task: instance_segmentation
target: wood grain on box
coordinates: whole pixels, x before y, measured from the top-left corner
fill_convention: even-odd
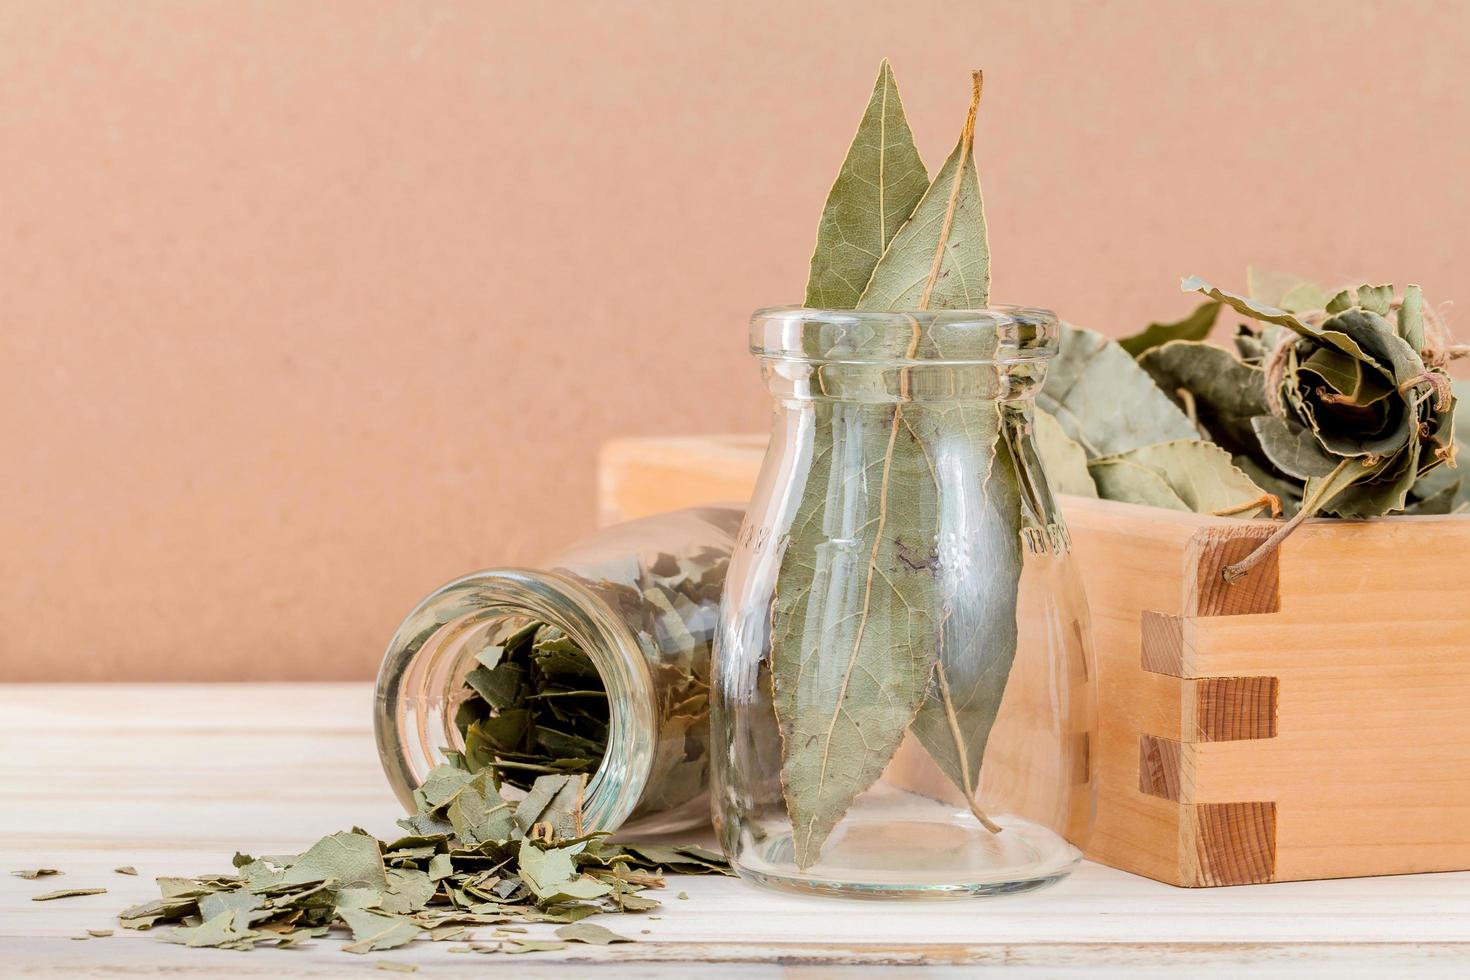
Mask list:
[[[1470,868],[1470,548],[1470,519],[1455,517],[1392,518],[1366,522],[1310,521],[1241,581],[1226,586],[1219,570],[1247,553],[1270,530],[1268,525],[1067,496],[1062,500],[1088,596],[1099,666],[1100,736],[1089,753],[1099,781],[1099,810],[1087,854],[1094,859],[1179,885],[1201,886]],[[603,449],[600,504],[604,520],[618,520],[691,504],[748,497],[760,464],[763,437],[619,440]]]

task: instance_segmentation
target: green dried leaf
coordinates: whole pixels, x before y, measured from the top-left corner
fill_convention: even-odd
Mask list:
[[[1008,440],[1002,437],[996,405],[959,403],[932,421],[926,441],[935,460],[965,475],[958,496],[981,510],[965,519],[975,551],[973,562],[943,563],[938,586],[947,615],[940,630],[938,655],[923,704],[909,729],[959,791],[982,824],[992,825],[978,805],[979,776],[987,740],[997,718],[1015,654],[1017,641],[1017,599],[1022,566],[1021,543],[1022,522],[1020,477]]]
[[[1358,306],[1386,318],[1390,314],[1393,297],[1393,286],[1388,284],[1374,286],[1365,284],[1359,287],[1357,292]]]
[[[1325,476],[1335,468],[1337,462],[1322,446],[1307,427],[1269,415],[1261,415],[1252,422],[1262,450],[1267,458],[1281,472],[1300,480]]]
[[[11,874],[18,877],[31,880],[37,879],[43,877],[60,875],[64,873],[58,869],[50,868],[37,868],[33,869],[12,870]]]
[[[1226,349],[1205,343],[1178,341],[1145,352],[1138,363],[1158,387],[1176,404],[1190,407],[1197,422],[1215,442],[1234,452],[1254,454],[1257,444],[1252,419],[1269,413],[1264,390],[1264,375],[1261,368],[1244,364]]]
[[[73,897],[79,897],[107,893],[107,888],[74,888],[72,889],[63,889],[51,891],[31,896],[31,900],[37,902],[49,901]]]
[[[1183,440],[1144,447],[1094,461],[1092,466],[1106,468],[1105,478],[1112,486],[1125,485],[1129,492],[1151,495],[1157,494],[1157,486],[1141,479],[1129,467],[1114,468],[1107,465],[1116,461],[1136,464],[1150,469],[1162,478],[1172,493],[1187,509],[1204,514],[1231,514],[1243,517],[1254,516],[1269,509],[1265,500],[1266,492],[1233,463],[1229,453],[1217,446],[1197,440]],[[1123,499],[1109,495],[1109,499]]]
[[[1184,319],[1171,323],[1152,323],[1140,333],[1122,338],[1117,343],[1135,359],[1147,351],[1172,341],[1202,341],[1211,332],[1223,305],[1215,300],[1200,305]]]
[[[377,906],[378,910],[392,914],[406,914],[422,910],[431,900],[437,892],[437,884],[427,873],[412,869],[392,868],[387,871],[388,885]]]
[[[886,59],[882,62],[870,101],[824,207],[807,286],[805,305],[813,308],[848,309],[855,307],[879,260],[896,232],[907,220],[929,186],[926,170],[912,139],[891,68]]]
[[[595,945],[608,945],[616,943],[630,943],[636,941],[596,924],[585,922],[580,922],[555,929],[555,935],[566,941]]]
[[[360,954],[403,946],[416,939],[423,930],[419,924],[402,915],[387,915],[356,908],[339,908],[336,913],[351,930],[354,942],[343,947],[343,951]]]
[[[120,922],[125,928],[141,930],[145,930],[160,921],[178,919],[198,908],[194,898],[174,899],[163,898],[132,906],[119,913],[118,917]]]
[[[1333,314],[1344,311],[1353,307],[1355,303],[1355,295],[1347,290],[1342,290],[1332,296],[1328,301],[1325,307],[1326,313]]]
[[[1181,289],[1186,292],[1197,291],[1226,304],[1243,314],[1257,320],[1282,326],[1300,332],[1312,330],[1297,315],[1265,302],[1224,292],[1214,287],[1198,276],[1189,276],[1181,280]]]
[[[1036,447],[1043,464],[1050,487],[1056,493],[1093,498],[1099,495],[1088,470],[1086,451],[1068,435],[1053,415],[1039,408],[1035,413],[1033,434]]]
[[[522,840],[519,847],[518,860],[520,873],[530,886],[539,893],[547,891],[569,880],[577,874],[571,850],[566,848],[553,848],[545,851],[527,840]]]
[[[851,403],[816,402],[812,406],[813,425],[824,437],[806,484],[820,492],[803,498],[788,536],[772,616],[774,705],[784,744],[781,779],[792,821],[796,862],[804,869],[817,861],[824,840],[858,794],[872,784],[887,765],[924,698],[937,649],[933,573],[933,531],[939,496],[921,444],[901,412]],[[834,467],[833,459],[862,458],[867,464],[851,479]],[[850,566],[859,569],[857,590],[845,588]]]
[[[454,829],[455,836],[466,846],[474,847],[485,841],[506,839],[512,835],[515,826],[512,804],[503,801],[495,786],[494,773],[486,770],[477,774],[455,796],[447,808],[447,816]]]
[[[510,945],[501,951],[510,954],[516,954],[565,950],[568,946],[567,942],[512,938],[508,941]]]
[[[448,877],[453,874],[453,860],[449,853],[436,854],[430,861],[428,871],[430,879],[436,881]]]
[[[237,931],[246,933],[255,923],[272,915],[274,910],[264,908],[267,900],[262,896],[246,891],[234,891],[203,895],[198,902],[199,915],[206,921],[217,919],[224,913],[230,913],[229,925]]]
[[[226,947],[249,942],[258,937],[259,933],[249,930],[237,930],[234,925],[235,912],[225,910],[206,920],[197,926],[179,926],[174,928],[171,933],[163,937],[167,941],[193,947]]]
[[[1133,358],[1117,344],[1092,331],[1063,324],[1058,353],[1049,367],[1036,400],[1039,408],[1054,416],[1069,438],[1080,444],[1091,458],[1165,441],[1195,438],[1199,434],[1192,423],[1154,383]]]
[[[378,840],[368,835],[355,832],[341,832],[323,838],[300,856],[285,872],[279,883],[283,885],[310,883],[330,880],[343,888],[361,887],[382,890],[388,885]]]
[[[113,872],[120,874],[131,876],[136,876],[138,873],[134,867],[126,865],[115,868]]]
[[[446,805],[474,779],[472,774],[447,765],[440,765],[431,770],[425,781],[415,792],[415,800],[422,809],[434,810]]]
[[[409,973],[418,972],[418,966],[413,964],[384,960],[379,960],[374,963],[375,968],[378,969],[392,972]]]
[[[522,832],[529,832],[535,824],[546,823],[553,825],[559,837],[576,836],[579,823],[577,815],[583,800],[584,790],[581,776],[548,775],[537,778],[531,789],[514,810],[514,822]]]
[[[1089,469],[1101,495],[1105,499],[1175,510],[1190,510],[1174,491],[1162,474],[1151,468],[1114,456],[1089,462]]]
[[[942,420],[927,407],[854,397],[813,403],[808,411],[814,462],[787,536],[773,609],[771,671],[775,710],[782,739],[781,783],[792,822],[795,861],[803,869],[818,861],[823,843],[856,796],[877,780],[927,698],[935,717],[958,713],[957,703],[978,716],[991,709],[989,695],[930,686],[942,639],[937,613],[943,602],[937,580],[940,501],[933,453],[954,456],[959,466],[986,463],[970,471],[985,479],[998,432],[994,402],[966,405],[977,417]],[[958,145],[876,266],[857,308],[899,311],[982,307],[989,302],[989,256],[983,207],[972,151],[981,80],[976,73],[969,112]],[[975,782],[965,734],[945,724],[949,752],[935,748],[958,786]],[[915,319],[907,355],[937,340],[926,331],[943,329],[942,322]],[[830,383],[856,389],[872,382],[861,372],[833,372]]]
[[[1426,342],[1422,291],[1418,285],[1410,284],[1405,287],[1402,304],[1398,313],[1397,326],[1399,334],[1414,351],[1422,353],[1426,346]]]
[[[858,309],[891,311],[984,308],[989,304],[990,260],[983,204],[973,156],[974,127],[981,91],[980,75],[975,73],[970,109],[958,143],[909,217],[885,250],[857,304]]]

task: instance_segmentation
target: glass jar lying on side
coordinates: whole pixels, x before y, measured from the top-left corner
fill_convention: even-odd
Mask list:
[[[376,683],[375,726],[381,761],[399,800],[412,813],[414,792],[435,765],[452,764],[474,771],[493,766],[502,785],[526,789],[541,775],[564,774],[586,779],[582,813],[588,829],[660,833],[708,821],[710,652],[723,582],[743,511],[720,506],[685,510],[609,527],[553,557],[545,570],[499,569],[469,574],[434,591],[403,621],[389,646]]]

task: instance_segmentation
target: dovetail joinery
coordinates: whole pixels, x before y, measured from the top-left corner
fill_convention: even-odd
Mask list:
[[[1184,554],[1184,591],[1181,616],[1144,611],[1140,626],[1140,667],[1145,671],[1179,678],[1179,730],[1166,735],[1140,734],[1138,791],[1178,805],[1178,852],[1177,883],[1191,887],[1269,882],[1274,878],[1276,863],[1276,803],[1269,801],[1198,803],[1200,782],[1209,778],[1202,743],[1275,738],[1277,734],[1279,679],[1271,676],[1196,676],[1195,637],[1210,628],[1211,617],[1280,612],[1279,555],[1273,552],[1236,583],[1225,583],[1222,570],[1250,553],[1272,532],[1270,524],[1204,528],[1191,538]]]

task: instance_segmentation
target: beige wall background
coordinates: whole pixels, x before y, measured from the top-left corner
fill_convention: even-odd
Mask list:
[[[1470,299],[1464,250],[1470,207],[1470,7],[1459,2],[1067,0],[864,3],[684,3],[216,2],[3,0],[0,4],[0,443],[8,469],[0,495],[0,678],[369,678],[399,617],[440,581],[480,566],[529,562],[593,525],[594,449],[614,435],[758,430],[764,423],[764,392],[744,348],[744,318],[754,306],[800,300],[816,218],[883,55],[893,59],[919,143],[934,167],[951,146],[966,105],[971,65],[988,74],[977,148],[990,216],[997,300],[1053,306],[1074,321],[1119,333],[1190,308],[1176,281],[1188,272],[1239,284],[1247,261],[1332,279],[1419,280],[1434,300]]]

